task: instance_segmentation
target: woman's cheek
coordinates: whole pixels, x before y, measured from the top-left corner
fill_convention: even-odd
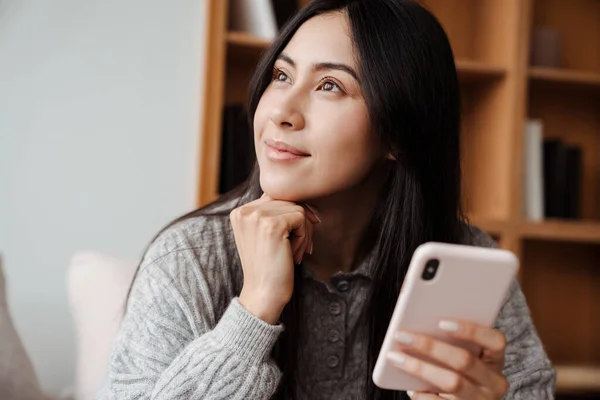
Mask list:
[[[325,177],[327,182],[341,190],[347,189],[361,182],[369,174],[375,163],[375,158],[371,154],[370,148],[361,142],[347,142],[345,143],[338,143],[338,147],[327,147],[328,151],[320,157],[317,167],[320,173]]]

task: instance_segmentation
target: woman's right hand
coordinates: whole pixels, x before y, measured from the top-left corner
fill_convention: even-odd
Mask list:
[[[320,222],[314,213],[307,208],[291,202],[275,200],[264,194],[261,198],[233,210],[230,215],[236,245],[242,264],[244,279],[243,287],[239,297],[240,303],[250,312],[270,324],[276,324],[283,309],[291,298],[294,284],[294,264],[300,263],[304,254],[312,252],[313,224]]]

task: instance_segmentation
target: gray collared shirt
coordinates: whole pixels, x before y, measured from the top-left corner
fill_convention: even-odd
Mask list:
[[[131,293],[126,313],[113,347],[107,379],[98,399],[268,399],[276,392],[282,375],[271,356],[271,351],[283,329],[282,325],[270,325],[252,315],[238,302],[243,276],[228,217],[217,217],[198,217],[181,222],[161,234],[146,253]],[[299,367],[305,383],[303,399],[359,399],[364,397],[364,383],[369,379],[365,360],[366,346],[359,318],[372,281],[365,261],[352,272],[335,274],[329,282],[320,282],[305,268],[303,298],[307,330],[302,345],[303,355]],[[555,374],[532,323],[524,296],[515,280],[495,325],[507,336],[506,364],[504,374],[511,385],[506,399],[553,399]],[[480,246],[494,246],[494,242],[482,232],[477,232],[467,243]]]

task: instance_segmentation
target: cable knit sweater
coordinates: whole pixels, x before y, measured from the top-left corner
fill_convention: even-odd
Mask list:
[[[163,232],[147,251],[132,289],[126,313],[113,347],[106,384],[97,398],[101,400],[170,399],[269,399],[276,391],[282,374],[271,356],[271,351],[284,327],[270,325],[252,315],[238,301],[243,275],[228,217],[224,216],[196,217],[182,222]],[[305,285],[303,301],[307,316],[305,340],[302,344],[305,356],[299,362],[305,384],[300,390],[302,399],[361,399],[368,375],[364,356],[367,344],[360,338],[364,327],[357,321],[371,283],[369,264],[366,259],[357,269],[349,273],[337,272],[329,282],[321,282],[308,270],[304,270]],[[495,325],[507,336],[506,364],[504,373],[511,386],[505,399],[553,399],[555,373],[544,351],[530,317],[526,301],[518,285],[515,281]],[[475,230],[465,242],[473,245],[493,247],[495,243],[481,231]]]

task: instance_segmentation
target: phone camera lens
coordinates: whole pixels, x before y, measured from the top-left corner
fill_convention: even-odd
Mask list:
[[[437,272],[439,265],[439,260],[435,259],[430,259],[432,260],[428,260],[426,264],[422,274],[422,278],[425,280],[432,280],[435,276]]]

